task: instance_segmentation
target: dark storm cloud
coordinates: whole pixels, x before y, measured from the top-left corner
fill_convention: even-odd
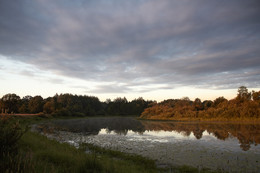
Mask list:
[[[199,0],[193,1],[184,0],[146,1],[118,1],[114,0],[92,1],[85,1],[79,0],[73,1],[27,0],[16,1],[2,0],[0,4],[0,54],[16,60],[35,65],[41,69],[51,71],[58,74],[92,81],[115,82],[114,86],[101,85],[96,92],[126,92],[131,91],[133,87],[157,84],[165,84],[167,88],[178,86],[190,86],[220,88],[236,88],[240,85],[246,84],[250,87],[259,87],[260,83],[259,71],[260,67],[260,4],[258,0],[232,0],[226,1],[222,0],[206,1]]]

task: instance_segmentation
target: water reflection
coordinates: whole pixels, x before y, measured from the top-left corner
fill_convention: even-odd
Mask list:
[[[239,140],[240,146],[242,150],[246,151],[250,149],[250,145],[258,145],[260,142],[260,124],[250,124],[228,123],[201,123],[175,122],[157,122],[141,121],[144,126],[146,130],[158,130],[171,131],[175,131],[186,136],[190,136],[192,132],[197,139],[201,139],[203,137],[203,133],[206,131],[210,134],[214,135],[217,139],[221,140],[225,140],[231,137],[235,137]]]
[[[107,133],[109,133],[112,131],[116,132],[118,134],[122,135],[126,135],[129,130],[134,130],[132,131],[141,133],[145,131],[144,127],[141,122],[133,118],[123,118],[117,117],[119,118],[97,118],[83,119],[65,120],[61,120],[53,121],[52,123],[56,128],[73,132],[90,134],[95,135],[99,133],[101,129],[107,129]],[[46,127],[50,125],[51,124],[46,124],[47,126]]]
[[[223,141],[229,138],[237,138],[239,142],[241,150],[248,151],[252,145],[258,145],[260,142],[260,124],[250,124],[228,123],[206,123],[186,122],[144,121],[140,121],[133,118],[92,118],[90,119],[66,120],[61,120],[53,121],[52,124],[56,128],[73,132],[78,132],[83,133],[89,135],[97,135],[101,133],[107,133],[109,134],[114,133],[118,135],[127,135],[130,133],[137,133],[140,135],[144,135],[153,132],[153,133],[160,132],[159,135],[163,136],[167,135],[161,132],[165,132],[169,135],[185,137],[190,137],[192,134],[198,140],[202,138],[205,134],[214,136],[218,139]],[[45,124],[45,128],[51,128],[50,124]]]

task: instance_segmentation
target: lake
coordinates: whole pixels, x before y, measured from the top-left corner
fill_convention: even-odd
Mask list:
[[[122,118],[117,117],[113,118],[94,118],[84,119],[62,120],[57,120],[38,125],[36,128],[50,138],[69,143],[77,147],[82,142],[89,143],[103,147],[124,152],[138,154],[156,160],[157,166],[162,167],[186,165],[201,168],[209,168],[213,170],[218,170],[230,172],[260,172],[260,124],[250,123],[197,122],[154,121],[138,120],[134,118]]]

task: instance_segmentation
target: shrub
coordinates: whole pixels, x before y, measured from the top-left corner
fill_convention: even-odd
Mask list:
[[[18,142],[22,135],[23,135],[24,131],[21,127],[19,123],[20,122],[15,121],[12,119],[5,116],[1,116],[3,117],[0,117],[0,162],[3,164],[0,164],[0,170],[6,170],[6,172],[9,172],[12,167],[16,167],[17,170],[17,159],[14,159],[17,157],[18,153]]]

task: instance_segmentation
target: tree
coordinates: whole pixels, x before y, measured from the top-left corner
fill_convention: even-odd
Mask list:
[[[106,99],[105,103],[108,104],[112,102],[110,98]]]
[[[189,102],[190,101],[189,97],[182,97],[181,100],[188,101]]]
[[[43,109],[44,113],[50,114],[54,112],[55,111],[55,107],[53,101],[48,101],[44,104]]]
[[[240,86],[238,89],[238,96],[239,94],[241,98],[242,97],[246,94],[248,94],[248,91],[247,87],[244,86]]]
[[[223,97],[219,97],[214,100],[213,105],[215,107],[219,105],[221,103],[227,101],[227,99],[222,96]]]
[[[251,93],[249,92],[248,91],[247,87],[243,86],[240,86],[238,89],[237,99],[240,100],[250,100],[251,98]]]
[[[214,103],[210,100],[204,100],[206,101],[202,101],[204,102],[202,103],[205,110],[206,110],[212,106],[213,104]]]
[[[27,95],[23,97],[22,100],[25,101],[30,101],[33,97],[29,95]]]
[[[128,115],[139,115],[143,112],[146,107],[148,107],[148,102],[147,102],[141,97],[137,98],[139,99],[135,99],[130,102],[128,106],[129,106],[129,110]]]
[[[32,96],[28,95],[26,96],[24,96],[21,100],[21,104],[19,108],[19,113],[29,113],[29,109],[28,106],[29,102],[32,98]]]
[[[260,101],[260,91],[257,92],[253,91],[252,92],[252,96],[254,101]]]
[[[9,94],[11,93],[4,95],[1,100],[2,112],[7,113],[11,113],[18,112],[19,105],[20,101],[20,97],[19,96],[15,94]]]
[[[43,111],[43,98],[40,96],[36,96],[31,99],[30,100],[28,106],[30,113],[38,113]]]
[[[194,108],[197,112],[198,111],[203,109],[203,106],[200,99],[198,98],[197,97],[193,103]]]

